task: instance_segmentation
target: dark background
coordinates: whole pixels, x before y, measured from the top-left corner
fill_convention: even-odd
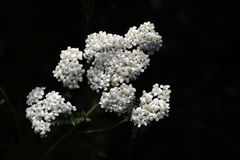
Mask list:
[[[232,159],[238,152],[240,147],[238,130],[239,126],[239,101],[237,97],[239,93],[239,73],[237,69],[237,61],[226,47],[231,42],[226,33],[228,21],[232,15],[231,3],[208,0],[169,0],[127,1],[123,0],[115,1],[102,1],[72,0],[64,1],[54,0],[45,2],[41,1],[24,1],[0,0],[0,86],[5,92],[16,111],[11,112],[9,103],[0,104],[0,159],[36,159],[40,158],[47,159],[106,159],[137,160],[180,159],[184,160],[201,159]],[[124,117],[119,117],[112,113],[106,113],[99,109],[90,123],[81,126],[57,145],[52,147],[72,126],[63,126],[53,129],[48,138],[42,139],[31,131],[30,123],[25,117],[25,104],[27,93],[37,86],[46,86],[49,90],[56,90],[65,95],[66,91],[56,80],[52,75],[52,71],[58,62],[60,51],[70,46],[84,49],[84,40],[89,33],[102,31],[124,35],[131,26],[137,26],[146,21],[150,21],[154,23],[157,31],[163,36],[163,46],[160,51],[151,57],[151,67],[132,84],[137,88],[139,96],[144,88],[149,91],[154,83],[170,84],[172,88],[170,117],[137,130],[130,122],[106,132],[91,134],[82,134],[81,131],[87,128],[97,128],[110,125],[120,121]],[[75,105],[81,105],[81,101],[86,102],[83,97],[91,100],[92,92],[83,87],[75,91],[68,91],[69,100]]]

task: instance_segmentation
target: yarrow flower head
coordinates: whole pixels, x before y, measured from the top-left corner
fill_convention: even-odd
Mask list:
[[[84,74],[85,70],[83,69],[83,65],[78,62],[81,60],[82,60],[82,54],[83,54],[78,48],[74,48],[68,47],[67,50],[62,51],[60,56],[61,60],[60,61],[53,72],[55,78],[56,76],[57,80],[62,82],[63,84],[63,86],[65,86],[71,89],[79,88],[80,87],[78,83],[83,81],[82,76]]]
[[[31,106],[33,104],[37,103],[39,100],[43,98],[45,87],[37,87],[31,91],[27,97],[27,103],[26,101],[27,105]]]
[[[73,112],[71,111],[76,111],[76,107],[72,106],[70,102],[65,102],[65,99],[57,92],[54,91],[47,93],[44,98],[44,87],[37,87],[31,91],[27,97],[27,103],[30,107],[26,109],[26,117],[31,121],[34,132],[40,134],[41,138],[42,137],[46,136],[46,133],[52,131],[50,130],[51,122],[54,120],[60,115],[58,114],[70,114]]]
[[[93,33],[89,35],[88,36],[85,42],[86,43],[83,57],[89,61],[87,62],[89,62],[98,56],[99,53],[116,50],[123,49],[127,48],[127,44],[125,40],[122,36],[115,34],[108,33],[101,31],[98,33]]]
[[[155,28],[154,24],[149,22],[144,22],[146,23],[141,24],[139,28],[138,28],[135,26],[130,28],[128,32],[125,35],[125,41],[129,43],[131,45],[145,51],[146,50],[149,55],[154,54],[152,53],[159,50],[159,49],[162,45],[162,37],[154,30]]]
[[[106,32],[102,32],[90,34],[86,40],[86,47],[83,55],[92,66],[90,68],[87,72],[87,77],[89,81],[90,85],[92,89],[98,91],[102,90],[106,90],[110,87],[114,87],[118,86],[124,82],[129,83],[130,80],[136,80],[137,76],[145,70],[149,64],[150,60],[147,54],[144,53],[146,50],[148,54],[154,51],[158,50],[162,43],[161,37],[158,33],[154,31],[154,25],[149,22],[144,22],[138,29],[135,27],[130,28],[124,37],[119,35],[113,34],[107,34]]]
[[[166,116],[168,116],[169,108],[170,110],[169,104],[170,94],[171,92],[169,88],[171,86],[167,85],[162,85],[154,84],[153,87],[152,91],[148,93],[145,91],[143,91],[143,94],[141,98],[140,99],[140,106],[134,109],[133,108],[131,119],[136,126],[140,127],[143,125],[147,126],[151,121],[159,121],[157,120],[162,119]]]
[[[129,83],[130,80],[136,80],[137,76],[141,74],[146,69],[149,64],[150,60],[148,56],[143,52],[139,50],[128,51],[116,50],[118,51],[114,51],[101,53],[100,52],[93,62],[93,66],[87,71],[87,77],[89,81],[91,88],[97,91],[97,93],[100,89],[107,90],[109,86],[115,87],[125,82]]]
[[[168,85],[161,85],[155,84],[150,92],[143,91],[143,94],[140,100],[136,100],[135,94],[136,90],[129,82],[133,80],[136,80],[139,75],[145,71],[150,63],[150,56],[162,46],[162,38],[155,30],[154,23],[146,22],[137,27],[131,27],[124,36],[108,33],[102,31],[88,35],[85,46],[84,53],[77,48],[73,48],[69,47],[65,50],[61,51],[60,60],[53,73],[54,77],[66,87],[70,89],[75,89],[80,87],[79,83],[83,81],[83,75],[85,71],[81,62],[84,58],[91,66],[87,69],[86,76],[91,88],[97,92],[103,91],[99,102],[100,106],[108,112],[115,112],[119,115],[123,114],[129,117],[134,124],[139,127],[146,125],[153,121],[157,121],[168,115],[169,109],[170,90]],[[45,87],[37,87],[31,91],[27,97],[27,105],[29,106],[26,110],[26,117],[31,121],[34,132],[38,134],[42,137],[46,136],[51,130],[50,127],[55,124],[55,119],[62,114],[72,114],[73,111],[76,111],[76,107],[69,102],[65,102],[65,100],[59,93],[54,91],[45,94]],[[77,115],[77,121],[82,120],[86,120],[95,107],[93,107],[83,115],[81,114]],[[70,119],[72,124],[76,124],[74,120]]]
[[[135,99],[135,95],[136,89],[132,87],[132,84],[128,85],[124,83],[119,87],[117,87],[111,88],[109,92],[103,92],[99,103],[101,107],[102,108],[103,108],[107,111],[112,112],[116,112],[119,114],[124,113],[129,106],[133,101]]]

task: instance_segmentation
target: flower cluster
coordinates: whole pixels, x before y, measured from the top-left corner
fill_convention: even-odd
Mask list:
[[[141,98],[140,99],[140,106],[134,109],[133,108],[131,119],[136,126],[140,127],[143,125],[147,125],[152,121],[154,120],[157,121],[160,119],[162,119],[166,116],[168,116],[169,108],[170,110],[169,104],[170,94],[171,92],[169,88],[171,86],[167,85],[160,85],[160,87],[159,88],[159,84],[154,84],[153,87],[152,91],[148,93],[145,92],[147,91],[143,91],[143,94]]]
[[[112,34],[101,31],[98,33],[93,33],[89,35],[88,36],[85,42],[86,43],[84,53],[84,58],[89,62],[98,56],[99,53],[111,51],[115,51],[121,49],[126,49],[127,45],[126,41],[125,40],[122,36],[116,34]]]
[[[162,41],[161,37],[154,29],[154,25],[149,22],[144,22],[139,28],[135,27],[130,28],[124,37],[119,35],[113,34],[107,34],[106,32],[102,32],[90,34],[86,40],[86,47],[83,55],[89,63],[92,62],[92,66],[90,68],[87,72],[87,77],[89,81],[90,85],[92,89],[98,91],[102,89],[107,90],[110,86],[115,87],[124,82],[128,82],[133,79],[134,81],[138,75],[146,69],[149,64],[150,60],[147,54],[144,53],[145,50],[149,54],[154,51],[158,50],[161,45]]]
[[[155,28],[154,24],[149,22],[144,22],[146,23],[141,24],[139,28],[138,28],[135,26],[130,28],[128,32],[125,35],[125,41],[129,43],[132,46],[134,46],[140,49],[145,50],[151,55],[154,51],[158,51],[159,49],[162,45],[162,37],[154,30]]]
[[[55,77],[64,84],[62,85],[65,86],[71,89],[79,88],[80,87],[78,83],[81,82],[82,82],[82,76],[85,71],[82,64],[79,64],[79,61],[82,60],[82,54],[83,54],[78,48],[74,48],[68,47],[67,50],[62,51],[60,56],[61,60],[60,61],[53,72],[54,76]]]
[[[27,103],[26,101],[27,105],[28,105],[30,106],[36,103],[41,99],[43,98],[44,94],[45,87],[37,87],[31,91],[27,97]]]
[[[102,108],[103,108],[107,111],[112,112],[116,112],[119,114],[124,113],[129,106],[135,98],[135,95],[136,89],[131,86],[133,85],[128,85],[124,83],[119,87],[117,87],[111,88],[109,92],[103,92],[99,103],[101,107]]]
[[[128,82],[133,79],[134,80],[136,79],[138,75],[146,69],[149,64],[150,60],[148,56],[143,52],[139,50],[127,51],[119,50],[115,51],[100,53],[98,55],[95,59],[92,64],[93,64],[87,72],[87,76],[91,87],[92,89],[97,91],[97,92],[102,89],[107,90],[110,86],[114,87],[124,82]]]
[[[39,133],[42,137],[46,136],[46,133],[51,131],[50,130],[51,122],[57,117],[61,114],[66,113],[71,115],[72,111],[76,111],[76,107],[72,106],[70,102],[63,102],[66,100],[57,92],[53,91],[46,94],[44,99],[44,92],[45,88],[41,87],[37,87],[31,91],[27,97],[27,103],[30,107],[26,109],[26,117],[30,120],[32,124],[32,128],[34,129],[35,133]]]
[[[88,35],[85,46],[84,53],[77,48],[68,47],[67,50],[63,50],[60,55],[60,61],[53,72],[54,77],[66,87],[73,89],[80,88],[79,83],[83,81],[83,76],[85,70],[80,62],[84,58],[91,65],[87,70],[86,76],[91,88],[97,92],[102,91],[102,95],[99,103],[102,108],[109,112],[116,112],[120,114],[130,115],[130,119],[135,125],[139,127],[144,125],[148,125],[151,121],[157,121],[168,115],[169,109],[170,90],[168,85],[154,85],[151,92],[144,91],[139,104],[133,103],[136,102],[135,95],[136,89],[129,83],[133,80],[136,80],[139,75],[146,70],[150,62],[149,54],[150,56],[162,46],[162,37],[155,31],[154,23],[146,22],[137,27],[135,26],[130,28],[124,36],[122,36],[115,34],[110,34],[102,31]],[[54,91],[44,94],[45,87],[37,87],[31,91],[27,97],[27,103],[30,107],[26,109],[26,117],[31,121],[34,131],[44,137],[48,131],[49,132],[53,120],[61,114],[70,114],[74,111],[76,111],[76,107],[65,101],[65,100],[59,93]]]

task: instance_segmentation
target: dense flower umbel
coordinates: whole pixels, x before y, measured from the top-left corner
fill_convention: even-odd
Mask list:
[[[37,87],[31,91],[27,97],[27,103],[26,101],[27,105],[28,105],[30,106],[36,103],[41,99],[43,98],[44,94],[45,87]]]
[[[118,50],[116,51],[112,51],[100,53],[98,55],[92,63],[93,65],[87,72],[87,76],[91,87],[92,89],[97,91],[97,92],[102,89],[107,90],[109,86],[115,87],[124,82],[128,82],[127,83],[131,80],[135,80],[140,73],[144,71],[147,67],[149,64],[150,60],[146,54],[139,50],[127,51]]]
[[[90,85],[92,89],[98,91],[102,89],[107,90],[110,86],[113,87],[117,86],[124,82],[128,83],[131,80],[135,80],[140,73],[146,69],[149,64],[150,60],[147,54],[151,54],[155,51],[158,50],[161,45],[162,41],[161,37],[158,33],[154,31],[154,25],[149,22],[144,22],[138,29],[135,27],[130,28],[124,37],[119,35],[113,34],[107,34],[106,32],[102,32],[90,34],[86,40],[86,47],[83,55],[89,63],[92,62],[92,66],[90,68],[87,72],[87,77],[89,81]],[[146,54],[143,52],[148,52]]]
[[[132,46],[134,46],[145,51],[147,51],[148,54],[153,54],[154,51],[158,51],[159,49],[162,45],[162,37],[154,30],[155,28],[154,24],[153,24],[149,22],[144,22],[146,23],[141,24],[139,28],[138,28],[135,26],[130,28],[128,32],[125,35],[125,39],[126,43],[128,43]]]
[[[127,45],[126,41],[125,40],[122,36],[116,34],[112,34],[101,31],[98,33],[93,33],[89,35],[88,36],[85,42],[86,42],[84,53],[83,57],[89,61],[87,62],[89,62],[98,56],[99,53],[110,51],[115,51],[121,49],[126,49]]]
[[[136,79],[141,73],[145,71],[150,63],[149,55],[151,55],[162,46],[162,37],[155,31],[154,23],[146,22],[137,27],[131,27],[126,34],[122,36],[115,34],[110,34],[102,31],[88,35],[85,46],[84,53],[77,48],[68,47],[67,50],[63,50],[60,55],[60,61],[53,72],[54,77],[66,87],[70,89],[75,89],[80,87],[79,84],[83,80],[82,78],[85,71],[80,61],[84,58],[91,66],[88,68],[86,76],[91,88],[97,92],[103,91],[99,104],[105,111],[128,115],[132,122],[139,127],[148,125],[152,121],[157,121],[168,115],[169,110],[170,86],[166,85],[162,85],[154,84],[151,92],[143,91],[143,95],[140,98],[140,103],[136,105],[135,94],[136,90],[129,82]],[[46,132],[50,132],[50,127],[53,120],[61,114],[71,114],[72,111],[76,111],[76,107],[65,101],[59,93],[54,91],[44,94],[45,87],[37,87],[31,91],[27,97],[27,103],[30,107],[26,109],[26,117],[31,121],[33,130],[42,136],[46,136]]]
[[[131,86],[133,85],[127,85],[124,83],[119,87],[117,87],[111,88],[109,92],[103,92],[99,103],[101,107],[102,108],[103,108],[107,111],[111,112],[124,113],[129,106],[133,101],[135,99],[135,95],[136,89]]]
[[[157,121],[160,119],[162,119],[166,116],[168,116],[169,108],[170,110],[169,104],[170,94],[171,92],[169,88],[171,86],[167,85],[161,85],[155,84],[153,87],[152,91],[148,93],[145,92],[147,91],[143,91],[143,94],[141,98],[140,99],[140,106],[134,109],[133,108],[131,119],[136,126],[140,127],[143,125],[147,125],[152,121],[154,120]]]
[[[71,115],[72,111],[76,111],[76,107],[71,105],[69,102],[63,102],[66,100],[57,92],[53,91],[46,94],[44,99],[44,89],[46,88],[41,87],[37,87],[31,91],[27,97],[27,103],[30,107],[26,109],[26,117],[31,121],[34,132],[39,134],[43,137],[47,135],[45,134],[50,131],[51,122],[57,117],[61,114],[66,113]]]
[[[62,85],[65,86],[71,89],[79,88],[80,87],[78,83],[81,82],[82,82],[82,75],[83,75],[85,71],[82,67],[84,66],[81,64],[79,64],[79,61],[82,60],[82,53],[78,48],[74,48],[68,47],[67,50],[62,51],[60,56],[61,60],[60,61],[53,72],[54,76],[55,77],[64,84]]]

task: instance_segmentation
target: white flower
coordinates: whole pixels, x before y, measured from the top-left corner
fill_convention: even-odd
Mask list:
[[[147,91],[143,91],[143,94],[141,98],[140,99],[140,106],[134,109],[133,108],[131,119],[136,126],[140,127],[143,125],[147,125],[152,121],[154,120],[157,121],[160,119],[162,119],[166,116],[168,116],[169,109],[170,109],[169,105],[170,93],[171,93],[169,85],[161,85],[155,84],[153,87],[152,91],[148,93],[145,92]]]
[[[37,87],[31,91],[27,97],[27,99],[28,99],[26,103],[30,106],[34,103],[36,103],[41,99],[43,98],[45,87]]]
[[[144,22],[146,23],[141,24],[139,28],[135,27],[135,26],[130,28],[128,32],[125,35],[125,39],[126,43],[130,43],[132,46],[136,46],[140,49],[147,50],[148,52],[148,54],[153,54],[154,51],[158,51],[159,49],[162,45],[162,37],[153,29],[155,28],[154,24],[149,22]]]
[[[92,59],[93,59],[99,55],[97,54],[108,51],[113,50],[125,49],[127,46],[127,45],[124,38],[122,36],[114,34],[108,34],[105,32],[101,31],[98,33],[93,33],[89,35],[88,36],[85,42],[86,42],[84,53],[83,55],[85,59],[87,59],[89,63]]]
[[[74,48],[68,47],[67,50],[62,51],[60,56],[61,60],[60,61],[53,72],[55,78],[56,76],[57,80],[62,82],[63,84],[63,86],[65,86],[71,89],[79,88],[80,87],[78,83],[81,82],[82,82],[82,75],[83,75],[85,71],[82,64],[79,64],[79,61],[82,60],[82,54],[83,54],[78,48]]]
[[[44,92],[43,87],[41,88],[37,87],[31,91],[27,97],[27,104],[31,106],[30,107],[26,109],[26,117],[31,121],[34,132],[40,134],[42,138],[43,137],[47,135],[45,134],[50,131],[51,122],[57,117],[61,114],[71,114],[72,111],[76,111],[76,107],[71,105],[69,102],[63,102],[66,100],[57,92],[53,91],[46,94],[44,99]],[[32,100],[35,94],[33,94],[38,92],[40,91],[41,93],[41,101],[39,98],[38,101]]]
[[[135,80],[139,74],[140,75],[146,69],[149,64],[150,60],[148,56],[141,51],[140,50],[126,51],[118,50],[116,51],[112,51],[100,53],[98,55],[92,63],[93,65],[87,72],[87,77],[91,86],[92,89],[97,91],[97,92],[102,89],[107,90],[109,86],[115,87],[125,82],[129,83],[130,80]]]
[[[135,98],[135,95],[136,89],[131,86],[133,85],[127,85],[124,83],[119,87],[117,87],[111,88],[109,92],[103,92],[99,103],[101,106],[101,108],[103,108],[107,111],[112,112],[116,112],[120,114],[125,112],[127,108],[132,103]]]
[[[106,32],[102,32],[90,34],[86,40],[86,46],[83,55],[87,60],[88,62],[93,64],[87,72],[87,77],[89,82],[92,89],[98,91],[102,90],[106,90],[110,87],[114,87],[118,86],[124,82],[129,83],[130,80],[136,80],[137,76],[145,70],[149,64],[150,60],[148,56],[143,52],[147,51],[148,55],[155,51],[160,47],[162,42],[161,37],[154,29],[154,25],[149,22],[144,22],[138,29],[135,27],[130,28],[127,33],[124,37],[119,35],[113,34],[107,34]]]

